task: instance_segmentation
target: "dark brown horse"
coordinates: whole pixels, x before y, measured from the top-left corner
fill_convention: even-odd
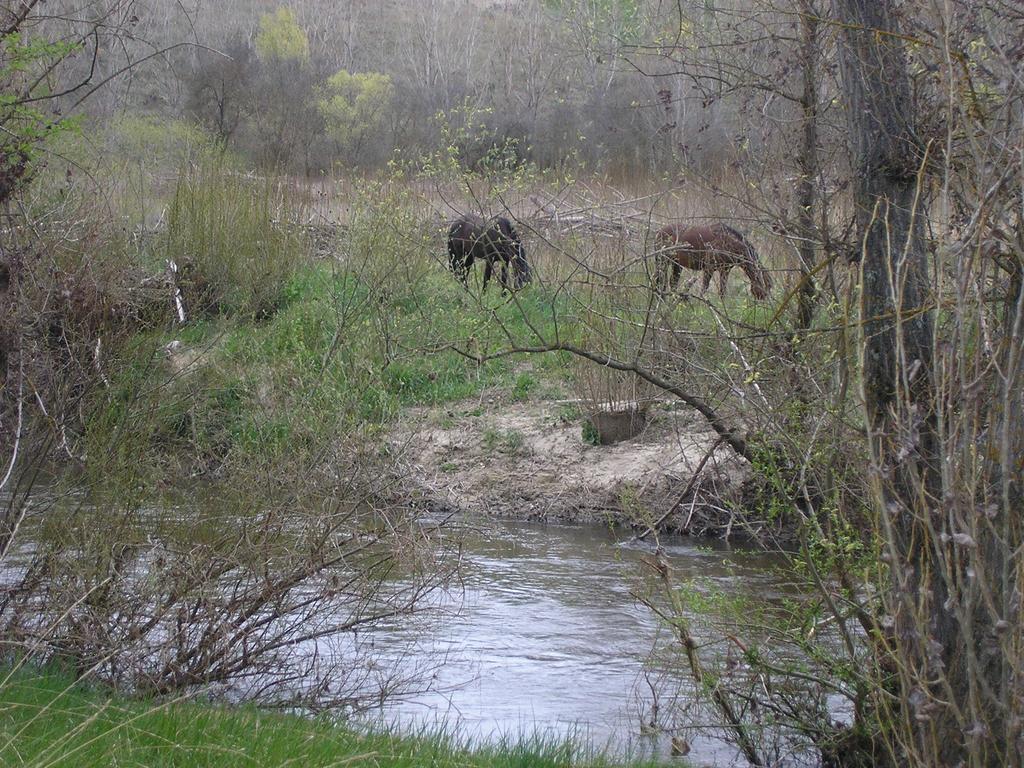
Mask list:
[[[509,220],[504,217],[496,217],[488,221],[476,215],[467,214],[454,221],[449,228],[448,247],[451,269],[463,283],[467,282],[469,270],[474,261],[480,260],[485,262],[483,285],[484,291],[496,265],[501,265],[499,278],[503,289],[518,289],[531,280],[531,271],[520,237]],[[514,286],[509,285],[509,267],[513,270]]]
[[[772,282],[769,273],[763,266],[755,249],[740,232],[724,224],[715,224],[706,226],[686,227],[680,224],[670,224],[658,230],[655,240],[661,260],[658,271],[658,285],[673,291],[678,282],[681,268],[703,271],[702,296],[707,290],[713,273],[718,271],[720,294],[725,295],[728,273],[735,265],[743,270],[750,282],[751,294],[757,299],[765,299],[771,290]]]

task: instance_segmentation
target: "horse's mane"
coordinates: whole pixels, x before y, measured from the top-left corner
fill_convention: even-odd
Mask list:
[[[475,237],[472,233],[474,229],[481,231],[485,228],[485,221],[480,217],[471,213],[462,215],[453,220],[449,228],[449,233],[450,237],[458,237],[468,239]]]
[[[760,264],[760,257],[754,245],[749,241],[745,237],[740,231],[724,223],[720,223],[716,225],[720,231],[725,233],[736,239],[742,246],[748,258],[755,264]]]
[[[755,247],[737,229],[725,224],[718,224],[721,230],[736,238],[743,246],[749,260],[748,266],[741,266],[753,280],[753,274],[757,273],[757,279],[761,282],[762,288],[766,293],[771,290],[772,282],[771,276],[766,267],[761,263],[759,255]]]
[[[723,223],[720,223],[716,225],[720,230],[724,231],[738,240],[742,243],[749,244],[743,234],[735,228]]]
[[[512,256],[512,266],[515,270],[517,287],[521,287],[530,282],[529,263],[526,259],[526,249],[522,247],[522,241],[511,221],[504,216],[498,216],[495,220],[499,230],[512,244],[515,250]]]
[[[505,217],[498,217],[496,221],[500,230],[506,236],[511,240],[515,247],[515,252],[513,259],[519,285],[523,285],[531,281],[531,269],[520,237],[510,220]]]

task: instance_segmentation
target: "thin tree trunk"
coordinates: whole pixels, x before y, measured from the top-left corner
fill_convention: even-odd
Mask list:
[[[797,329],[804,330],[810,327],[814,315],[817,291],[813,276],[813,269],[815,265],[815,239],[814,219],[816,199],[815,183],[818,172],[818,142],[817,119],[818,86],[817,81],[818,33],[818,17],[813,0],[799,0],[801,36],[800,58],[803,88],[800,101],[802,112],[802,139],[798,162],[799,175],[796,186],[797,212],[801,284],[798,299]]]

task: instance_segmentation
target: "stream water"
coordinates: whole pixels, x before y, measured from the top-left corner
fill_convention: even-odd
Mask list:
[[[641,571],[640,556],[653,548],[648,542],[630,542],[626,532],[613,533],[602,528],[477,521],[464,539],[464,582],[445,596],[450,611],[433,625],[372,630],[376,652],[411,665],[433,669],[432,690],[389,703],[377,716],[402,729],[445,727],[476,740],[535,735],[579,738],[594,748],[636,757],[669,756],[670,734],[641,735],[641,720],[649,719],[653,695],[644,674],[658,685],[662,717],[670,719],[687,697],[685,659],[658,618],[632,595]],[[748,596],[760,601],[783,597],[786,591],[778,560],[761,553],[730,549],[721,544],[662,538],[661,544],[679,582],[695,579],[710,593]],[[694,765],[735,765],[736,750],[719,738],[687,734],[691,747],[689,758]]]
[[[384,669],[406,669],[411,674],[429,672],[424,692],[388,699],[370,718],[405,731],[445,729],[464,741],[484,742],[538,736],[556,740],[572,737],[594,750],[605,750],[618,757],[669,758],[672,733],[685,735],[691,749],[687,759],[696,766],[744,764],[734,747],[713,733],[687,730],[700,715],[687,710],[693,686],[680,647],[663,622],[634,596],[645,568],[640,559],[653,551],[653,543],[632,541],[628,531],[613,531],[601,527],[527,523],[471,518],[443,535],[458,539],[462,563],[459,582],[433,594],[434,606],[420,620],[375,624],[353,638],[364,658],[371,658]],[[660,544],[673,569],[675,583],[693,582],[693,588],[707,595],[700,614],[689,616],[697,630],[722,598],[748,598],[763,606],[791,595],[781,558],[760,552],[731,548],[719,542],[661,537]],[[655,699],[659,706],[658,731],[642,734],[641,724],[650,721]],[[18,578],[22,567],[17,555],[6,566],[8,578]],[[722,637],[705,633],[702,640]]]

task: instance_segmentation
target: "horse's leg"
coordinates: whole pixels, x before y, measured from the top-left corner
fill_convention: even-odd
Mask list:
[[[719,287],[720,297],[724,298],[726,294],[727,280],[730,269],[730,266],[720,268],[719,273]]]
[[[710,284],[713,272],[712,270],[705,268],[703,274],[701,292],[702,297],[705,295]]]
[[[492,273],[492,262],[489,258],[485,260],[485,267],[483,281],[482,291],[486,292],[487,285]]]
[[[501,270],[500,279],[502,287],[502,292],[505,293],[509,291],[508,276],[509,278],[508,269],[509,262],[503,259],[501,266]]]
[[[659,293],[667,293],[669,289],[670,279],[670,271],[672,263],[668,255],[663,254],[656,257],[657,259],[655,273],[655,287]]]
[[[671,276],[669,290],[673,291],[677,290],[678,285],[681,274],[681,267],[678,262],[673,261],[671,265]]]

